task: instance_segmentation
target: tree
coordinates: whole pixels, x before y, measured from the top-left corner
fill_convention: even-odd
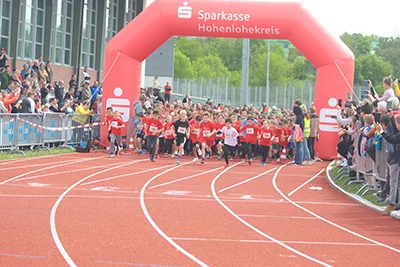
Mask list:
[[[194,74],[194,70],[192,64],[192,63],[189,58],[180,51],[179,50],[175,50],[174,59],[174,77],[177,78],[192,78]]]
[[[202,57],[197,59],[193,62],[194,74],[195,78],[216,78],[229,77],[230,72],[229,72],[228,68],[224,65],[222,60],[219,56],[210,55],[208,56]]]
[[[382,81],[383,77],[390,75],[393,71],[392,65],[376,55],[366,54],[356,59],[356,66],[358,67],[355,78],[362,79],[355,81],[359,83],[363,83],[363,80],[371,80],[378,91],[382,91]]]
[[[378,46],[375,48],[376,54],[384,60],[390,63],[393,67],[393,73],[389,73],[395,76],[396,78],[400,78],[400,38],[398,37],[396,38],[379,38],[378,41]]]
[[[203,57],[208,55],[208,51],[207,50],[203,45],[201,40],[203,39],[199,38],[193,38],[177,37],[179,38],[175,38],[174,43],[177,49],[180,51],[189,58],[192,62],[198,58]]]

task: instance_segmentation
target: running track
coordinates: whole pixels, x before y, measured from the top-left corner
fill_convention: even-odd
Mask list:
[[[0,266],[143,266],[156,267],[203,266],[397,266],[400,261],[400,223],[357,204],[331,188],[325,178],[326,163],[300,167],[272,164],[266,167],[259,166],[256,160],[252,166],[234,161],[228,169],[222,168],[223,162],[212,159],[205,165],[185,159],[180,166],[175,165],[172,159],[161,158],[155,164],[140,156],[126,155],[110,159],[104,154],[91,153],[87,154],[73,154],[0,162]]]

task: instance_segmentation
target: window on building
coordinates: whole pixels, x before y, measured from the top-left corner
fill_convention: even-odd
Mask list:
[[[52,8],[54,8],[53,12],[55,15],[53,18],[53,25],[56,26],[52,30],[51,58],[55,63],[65,65],[71,65],[72,36],[72,30],[74,15],[73,17],[74,0],[57,0]]]
[[[106,43],[117,33],[118,25],[117,21],[118,5],[118,0],[107,0],[106,7],[106,23],[105,27],[106,31],[105,39]]]
[[[19,33],[18,44],[18,50],[17,55],[21,58],[28,59],[37,58],[43,54],[44,33],[45,11],[45,0],[21,0],[20,17]]]
[[[5,47],[8,51],[10,45],[9,40],[10,42],[11,28],[11,0],[0,0],[0,9],[1,13],[0,20],[0,30],[1,28],[0,37],[0,45],[1,47]]]
[[[125,13],[126,11],[125,18],[125,25],[127,25],[130,21],[136,17],[137,13],[137,0],[127,0],[126,2],[126,6]]]
[[[82,66],[86,66],[93,69],[95,68],[95,57],[96,47],[95,43],[96,35],[96,22],[97,18],[96,13],[96,9],[97,1],[91,1],[85,0],[84,3],[83,26],[82,53]]]

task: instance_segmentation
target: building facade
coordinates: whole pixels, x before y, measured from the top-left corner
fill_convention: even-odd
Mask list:
[[[11,60],[10,64],[14,68],[21,69],[23,64],[28,60],[34,60],[42,56],[44,61],[49,61],[53,62],[54,79],[68,82],[78,67],[88,67],[92,80],[100,80],[103,70],[105,46],[112,37],[143,10],[144,0],[0,0],[0,27],[1,31],[0,40],[0,46],[7,48],[7,53]]]

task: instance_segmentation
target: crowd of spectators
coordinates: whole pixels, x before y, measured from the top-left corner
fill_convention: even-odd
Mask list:
[[[82,83],[78,86],[76,75],[72,75],[67,87],[63,80],[54,80],[54,75],[51,61],[43,62],[42,56],[35,60],[29,60],[23,65],[21,69],[15,68],[13,69],[6,63],[9,59],[4,48],[2,47],[0,61],[0,113],[14,113],[35,114],[54,113],[77,114],[99,114],[101,105],[102,95],[102,90],[97,81],[91,83],[91,78],[86,67],[82,73]]]
[[[370,81],[366,81],[366,89],[361,96],[361,101],[355,101],[350,95],[343,106],[338,106],[338,110],[337,119],[340,125],[340,132],[341,140],[338,146],[338,151],[345,160],[342,165],[351,169],[350,176],[353,177],[358,173],[364,181],[366,187],[371,190],[379,188],[377,202],[388,205],[383,214],[388,215],[394,210],[400,210],[400,185],[399,181],[400,169],[400,116],[398,116],[400,110],[399,99],[395,92],[398,88],[398,81],[393,82],[392,77],[385,77],[383,80],[384,94],[380,97],[376,92]]]

